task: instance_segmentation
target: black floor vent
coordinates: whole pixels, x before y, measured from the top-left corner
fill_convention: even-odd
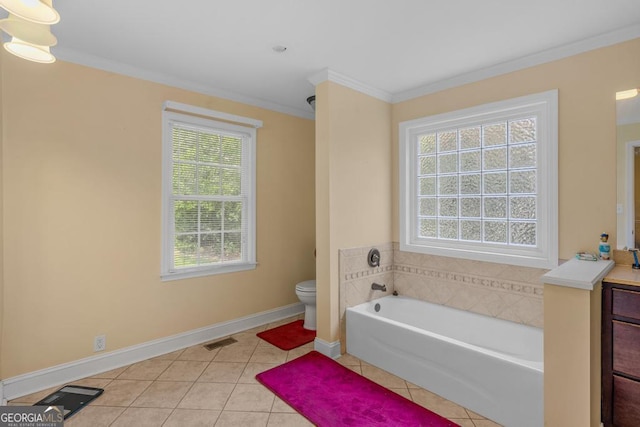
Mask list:
[[[226,338],[219,341],[214,342],[203,345],[205,346],[203,347],[210,351],[226,346],[233,344],[237,342],[237,340],[233,338]]]

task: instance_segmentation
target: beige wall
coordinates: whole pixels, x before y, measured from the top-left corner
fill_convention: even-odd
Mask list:
[[[326,81],[316,86],[316,219],[316,233],[318,242],[317,287],[318,337],[328,342],[336,342],[339,337],[339,250],[389,242],[391,238],[391,183],[390,104],[330,81]]]
[[[611,243],[615,248],[616,212],[616,178],[615,174],[616,158],[615,91],[640,86],[640,38],[630,41],[500,76],[446,90],[393,105],[392,110],[394,186],[395,191],[393,207],[394,240],[398,240],[397,176],[398,122],[553,89],[559,89],[559,256],[564,259],[572,257],[578,250],[596,251],[600,233],[607,231],[611,236]]]
[[[4,176],[4,329],[1,353],[3,379],[92,355],[94,335],[107,335],[107,350],[113,350],[297,302],[294,283],[315,276],[314,187],[314,122],[264,109],[63,62],[44,67],[6,55],[2,58],[4,130],[2,169]],[[160,282],[161,202],[161,106],[166,99],[262,120],[265,126],[257,131],[257,270],[169,282]]]
[[[624,238],[627,220],[626,181],[626,171],[627,167],[626,154],[626,143],[633,141],[640,141],[640,123],[632,123],[634,124],[619,125],[616,132],[617,138],[617,203],[622,205],[623,209],[623,213],[617,216],[617,235],[619,236],[617,246],[618,250],[623,248],[628,245]],[[640,179],[640,174],[636,174],[636,179]],[[636,185],[636,192],[640,186]],[[636,215],[640,211],[636,208]],[[636,203],[640,199],[636,198]]]
[[[633,87],[640,87],[640,38],[635,40],[443,91],[392,105],[394,199],[393,208],[394,240],[398,239],[397,173],[398,125],[402,121],[534,93],[555,89],[559,90],[559,257],[566,259],[583,250],[596,251],[600,232],[610,232],[612,245],[616,244],[616,170],[616,125],[615,92]],[[597,426],[599,422],[599,362],[598,319],[600,309],[593,293],[544,285],[545,373],[545,425],[570,427]]]

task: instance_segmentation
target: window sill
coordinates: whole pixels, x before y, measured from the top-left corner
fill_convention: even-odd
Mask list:
[[[242,263],[220,266],[187,270],[180,270],[175,272],[165,273],[161,274],[161,281],[170,281],[201,277],[222,274],[244,271],[252,270],[256,268],[257,264],[258,263],[253,262],[249,263]]]

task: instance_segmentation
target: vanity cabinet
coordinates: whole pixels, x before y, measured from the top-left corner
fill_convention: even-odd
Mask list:
[[[605,427],[640,427],[640,287],[604,282],[603,286],[602,327],[602,419]]]

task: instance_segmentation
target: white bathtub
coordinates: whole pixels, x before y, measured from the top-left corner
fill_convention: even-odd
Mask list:
[[[543,427],[543,334],[541,329],[400,296],[388,296],[347,309],[346,327],[347,331],[346,341],[348,353],[448,399],[507,427]]]

